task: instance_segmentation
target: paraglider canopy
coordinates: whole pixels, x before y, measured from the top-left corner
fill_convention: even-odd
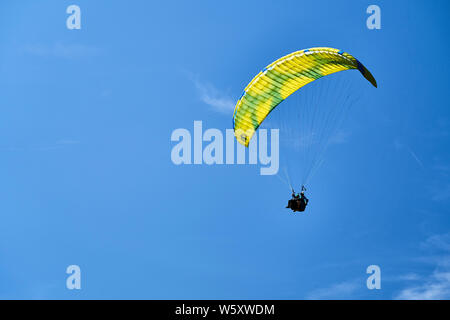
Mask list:
[[[322,77],[341,71],[353,69],[357,69],[373,86],[377,87],[376,80],[364,65],[351,55],[338,49],[325,47],[317,47],[294,52],[275,61],[259,72],[247,86],[243,92],[236,105],[233,116],[233,123],[236,139],[245,146],[247,146],[254,133],[270,112],[284,100],[297,90],[309,83]]]

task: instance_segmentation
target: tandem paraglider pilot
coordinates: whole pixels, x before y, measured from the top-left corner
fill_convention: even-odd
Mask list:
[[[304,195],[304,191],[306,191],[306,190],[303,185],[302,188],[300,195],[293,190],[292,191],[292,199],[289,200],[286,208],[290,208],[293,212],[304,212],[309,201],[309,199]]]
[[[324,152],[333,134],[332,130],[338,128],[344,114],[341,110],[348,109],[354,99],[349,99],[354,90],[346,92],[341,92],[345,85],[332,90],[327,85],[318,90],[323,82],[314,82],[323,77],[338,85],[339,81],[335,82],[330,75],[348,70],[357,70],[374,88],[378,86],[373,74],[355,57],[349,53],[340,49],[327,47],[314,47],[293,52],[274,61],[262,69],[246,86],[236,103],[233,113],[233,128],[236,140],[247,149],[253,136],[267,117],[271,118],[277,128],[286,128],[285,135],[290,151],[305,147],[299,154],[306,155],[316,152],[320,155]],[[305,97],[305,105],[302,109],[302,114],[292,113],[290,117],[280,116],[279,122],[268,115],[275,109],[284,110],[289,113],[287,105],[281,106],[282,102],[287,99],[287,104],[294,99],[289,97],[306,86],[310,87],[314,97],[309,104],[306,92],[299,93],[299,97]],[[293,159],[294,167],[284,169],[297,173],[295,178],[304,177],[296,183],[306,184],[313,170],[320,167],[321,157],[317,156],[309,162],[305,159],[305,163],[299,164],[300,159]],[[304,212],[309,201],[304,194],[305,189],[303,187],[300,194],[296,194],[287,175],[287,182],[293,194],[287,207],[294,212]],[[305,137],[311,137],[311,143],[303,143]],[[308,105],[313,112],[309,112],[305,109]],[[311,146],[310,152],[306,151],[306,146]],[[313,88],[312,82],[316,83],[318,88]],[[320,132],[316,141],[315,132]],[[305,119],[300,123],[299,118]],[[296,113],[300,109],[295,107]],[[346,98],[338,100],[341,96]]]

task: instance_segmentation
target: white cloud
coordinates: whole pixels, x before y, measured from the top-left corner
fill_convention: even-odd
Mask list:
[[[396,299],[407,300],[429,300],[446,299],[450,299],[450,272],[434,272],[423,284],[416,286],[409,287],[402,290],[396,297]]]
[[[400,281],[417,281],[421,279],[421,278],[418,274],[414,273],[410,273],[399,276],[398,279]]]
[[[308,296],[307,294],[307,299],[315,300],[328,299],[349,299],[354,298],[353,296],[357,289],[358,289],[362,286],[358,282],[360,281],[346,281],[348,282],[343,282],[335,284],[327,288],[323,288],[314,290]]]
[[[426,275],[412,280],[419,280],[403,289],[394,297],[395,299],[410,300],[425,300],[446,299],[450,299],[450,233],[445,234],[439,234],[431,236],[421,244],[421,247],[426,249],[440,252],[440,255],[436,256],[432,256],[428,259],[422,260],[425,262],[430,262],[435,264],[435,269],[430,275]]]
[[[419,165],[419,166],[424,167],[423,163],[422,162],[418,157],[417,155],[410,147],[406,146],[407,149],[410,154],[413,158]]]
[[[415,273],[408,273],[404,274],[396,275],[391,275],[383,276],[383,283],[384,281],[391,282],[401,282],[410,281],[410,282],[414,281],[418,281],[422,279],[422,278],[419,274]]]
[[[449,233],[443,234],[438,234],[431,236],[425,241],[422,243],[422,247],[427,248],[438,249],[450,252],[450,231]]]
[[[236,101],[229,96],[221,92],[210,83],[204,83],[200,81],[195,77],[191,77],[192,81],[193,81],[202,101],[209,106],[214,110],[221,113],[227,114],[231,114],[234,109]]]
[[[450,184],[448,184],[435,191],[432,197],[432,200],[437,201],[444,201],[449,199],[450,197]]]
[[[397,150],[400,150],[405,149],[411,156],[419,166],[423,168],[424,166],[422,162],[414,151],[407,145],[401,142],[399,138],[396,138],[394,141],[394,145]]]

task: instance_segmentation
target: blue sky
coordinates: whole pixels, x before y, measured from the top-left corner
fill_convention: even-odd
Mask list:
[[[448,1],[345,1],[345,5],[334,1],[225,1],[154,2],[144,1],[3,1],[0,6],[0,103],[2,111],[0,119],[0,298],[7,299],[351,299],[450,298],[450,140],[450,112],[448,108],[449,34]],[[353,53],[374,73],[380,88],[369,90],[365,104],[353,109],[344,129],[349,133],[344,142],[328,150],[326,161],[309,185],[310,207],[305,215],[291,215],[283,208],[290,194],[275,176],[259,176],[259,166],[175,165],[170,160],[172,131],[177,128],[193,129],[193,120],[202,120],[205,128],[231,128],[232,106],[248,82],[262,68],[287,53],[314,46],[331,46]],[[67,290],[65,286],[67,265],[80,265],[82,273],[82,290]],[[66,29],[66,8],[73,3],[81,6],[82,30]],[[366,289],[366,267],[373,264],[381,266],[382,290]],[[382,30],[368,30],[366,8],[371,4],[380,5]]]

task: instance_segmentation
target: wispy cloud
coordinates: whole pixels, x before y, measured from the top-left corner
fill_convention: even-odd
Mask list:
[[[425,283],[417,286],[414,286],[403,289],[396,297],[396,299],[407,300],[427,300],[450,299],[450,272],[435,272],[430,276],[428,277]]]
[[[215,111],[220,113],[229,114],[233,112],[235,105],[235,100],[228,95],[222,92],[215,87],[210,83],[205,82],[201,82],[196,76],[190,76],[197,90],[200,97],[201,101],[208,105]]]
[[[89,57],[99,55],[101,50],[95,47],[90,46],[82,44],[65,44],[57,43],[52,45],[40,44],[26,45],[21,48],[21,51],[27,54],[36,55],[34,56],[51,57],[64,58],[68,59],[72,58]]]
[[[434,166],[433,169],[438,171],[440,175],[441,174],[448,175],[450,172],[450,165],[446,164],[443,164],[441,163]]]
[[[450,233],[446,234],[439,234],[431,236],[421,244],[421,247],[428,250],[441,252],[439,253],[441,254],[432,256],[430,259],[422,259],[423,262],[430,262],[435,264],[434,270],[431,274],[413,278],[414,284],[409,283],[407,287],[403,288],[394,298],[396,299],[409,300],[421,300],[450,299]]]
[[[444,201],[450,199],[450,184],[445,185],[433,192],[432,200],[437,201]]]
[[[422,248],[429,249],[435,249],[444,251],[450,253],[450,233],[445,233],[447,234],[438,234],[431,236],[425,241],[421,244]]]
[[[419,275],[416,273],[409,273],[402,275],[398,276],[397,280],[400,281],[417,281],[421,279],[420,275]],[[385,279],[386,281],[386,278]]]
[[[330,299],[349,299],[354,298],[355,293],[361,286],[362,280],[354,280],[350,281],[347,281],[331,285],[330,287],[325,288],[317,289],[313,291],[307,295],[307,299],[313,300]]]
[[[384,282],[405,282],[405,281],[409,282],[422,280],[422,278],[419,274],[411,272],[412,273],[408,273],[397,275],[394,274],[384,275],[382,279],[383,281]]]
[[[424,167],[423,163],[422,162],[418,157],[416,154],[410,147],[406,146],[406,148],[415,161],[422,167]]]
[[[394,145],[397,150],[401,150],[402,149],[406,150],[409,154],[415,161],[419,166],[423,168],[424,166],[422,162],[414,151],[407,145],[403,143],[398,139],[398,138],[394,140]]]

